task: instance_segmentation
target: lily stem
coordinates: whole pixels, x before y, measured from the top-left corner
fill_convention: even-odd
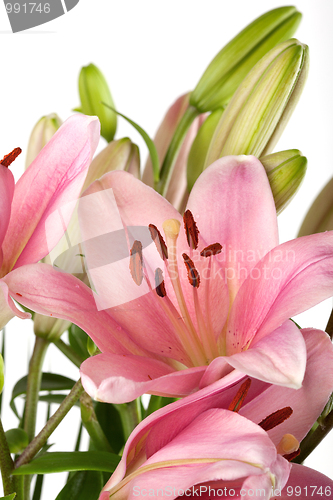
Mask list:
[[[115,406],[119,413],[121,419],[124,435],[125,440],[127,440],[134,429],[140,422],[142,420],[141,403],[140,397],[129,403],[115,405]]]
[[[10,452],[1,420],[0,418],[0,465],[1,473],[3,484],[4,494],[7,495],[14,492],[13,486],[13,482],[11,477],[11,473],[14,467],[14,464],[10,454]]]
[[[319,424],[315,431],[311,430],[303,440],[301,444],[301,453],[293,461],[293,462],[301,464],[319,444],[333,428],[333,409]]]
[[[71,361],[78,367],[83,363],[84,359],[76,353],[72,347],[60,339],[57,340],[53,342],[56,347]]]
[[[55,413],[54,413],[40,432],[31,442],[17,460],[14,467],[17,468],[22,465],[30,462],[47,441],[49,437],[58,426],[63,419],[79,398],[83,391],[83,389],[80,378],[63,401]]]

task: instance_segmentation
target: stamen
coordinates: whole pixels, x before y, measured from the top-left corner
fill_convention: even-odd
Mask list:
[[[261,421],[258,425],[264,429],[266,431],[270,430],[279,425],[289,418],[292,415],[293,411],[291,407],[285,407],[271,414]]]
[[[130,251],[130,267],[129,265],[131,275],[135,283],[139,286],[141,285],[143,278],[143,265],[142,248],[142,244],[140,241],[136,240],[133,245]]]
[[[219,243],[215,243],[206,247],[200,252],[200,256],[205,257],[207,258],[217,254],[221,253],[222,249],[222,245]]]
[[[198,229],[192,213],[190,210],[186,210],[183,217],[185,230],[188,244],[190,248],[197,249],[198,245],[198,237],[199,231]]]
[[[155,288],[157,295],[163,298],[164,297],[167,295],[166,292],[165,285],[163,277],[163,271],[159,268],[157,268],[155,272]]]
[[[240,387],[228,408],[228,410],[236,412],[238,412],[240,409],[248,392],[251,385],[251,381],[248,377],[245,381]]]
[[[299,455],[300,455],[301,451],[299,448],[298,450],[289,454],[287,454],[283,455],[283,459],[284,458],[290,462],[291,461]]]
[[[187,254],[183,253],[182,256],[184,260],[185,265],[187,269],[188,277],[190,283],[194,288],[198,288],[200,283],[200,276],[194,265],[193,261],[191,260]]]
[[[20,155],[22,151],[20,147],[16,148],[10,153],[4,156],[5,157],[1,160],[0,164],[8,168],[15,159]]]
[[[280,442],[277,447],[277,452],[282,455],[288,455],[295,452],[299,449],[300,444],[298,440],[291,434],[285,434],[282,438]]]
[[[167,247],[162,236],[156,226],[152,224],[148,225],[151,236],[151,237],[154,242],[158,252],[163,260],[168,258],[168,252]]]

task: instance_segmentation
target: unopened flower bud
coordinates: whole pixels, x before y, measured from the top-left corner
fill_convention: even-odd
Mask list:
[[[30,137],[27,149],[25,168],[28,168],[29,166],[52,137],[62,124],[62,121],[57,114],[53,113],[48,115],[41,118],[37,123],[33,129]]]
[[[27,447],[29,443],[29,439],[27,433],[23,429],[19,428],[15,428],[13,429],[9,429],[5,434],[8,445],[10,452],[11,453],[16,454],[20,453]]]
[[[80,111],[84,114],[98,117],[101,124],[101,135],[109,142],[112,140],[115,134],[117,126],[117,114],[108,107],[109,106],[113,108],[115,107],[113,101],[108,85],[101,71],[93,64],[89,64],[88,66],[82,68],[79,77],[79,92],[81,103]]]
[[[209,65],[191,95],[190,104],[201,112],[211,111],[226,105],[241,82],[255,64],[269,51],[277,44],[293,36],[300,22],[302,15],[293,7],[282,7],[270,11],[259,17],[244,29],[221,50]]]
[[[322,190],[313,203],[306,215],[299,232],[298,237],[313,234],[330,230],[333,230],[333,177]]]
[[[268,155],[259,159],[265,168],[270,184],[274,198],[277,213],[279,213],[286,207],[293,197],[298,189],[305,175],[307,166],[307,161],[306,157],[302,156],[300,150],[288,150]]]
[[[205,168],[222,156],[244,154],[259,157],[270,153],[280,136],[296,105],[304,86],[308,67],[308,47],[293,39],[277,46],[262,58],[250,72],[240,85],[222,116],[215,130],[206,160]]]

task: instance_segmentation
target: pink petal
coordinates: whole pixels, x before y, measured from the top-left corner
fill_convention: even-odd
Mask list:
[[[5,271],[9,272],[12,268],[38,261],[51,251],[62,235],[68,223],[83,184],[91,160],[99,139],[99,121],[94,117],[88,117],[81,115],[74,115],[64,123],[22,176],[16,186],[13,200],[11,217],[7,233],[3,245]],[[53,213],[52,228],[45,227],[48,217]]]
[[[270,386],[250,402],[247,397],[239,413],[258,423],[273,412],[289,406],[293,409],[293,414],[284,422],[268,432],[271,439],[277,445],[285,433],[292,433],[300,442],[304,438],[323,409],[333,389],[333,346],[327,334],[319,330],[309,328],[302,331],[306,343],[307,355],[307,365],[302,387],[296,390],[274,385]],[[251,389],[252,390],[257,382],[253,379]]]
[[[31,314],[20,311],[15,305],[14,301],[12,299],[9,295],[8,287],[4,280],[0,280],[0,330],[16,315],[22,319],[26,319],[31,318]]]
[[[296,464],[292,464],[292,468],[290,474],[287,484],[278,497],[282,499],[311,498],[315,500],[320,500],[332,498],[333,490],[333,481],[326,476],[314,470],[303,465]]]
[[[159,360],[139,356],[123,355],[117,355],[104,353],[87,359],[81,366],[81,378],[86,391],[96,400],[117,404],[125,403],[133,400],[144,393],[175,397],[182,397],[196,391],[205,368],[201,367],[177,371],[169,365]]]
[[[30,309],[44,315],[58,317],[75,323],[86,331],[100,349],[121,354],[132,353],[146,355],[145,351],[136,345],[125,331],[104,311],[98,311],[96,305],[93,292],[82,282],[70,274],[61,272],[46,264],[33,264],[18,268],[7,275],[4,280],[10,290],[11,296]]]
[[[280,385],[297,389],[301,386],[305,371],[306,363],[306,351],[304,339],[300,331],[292,321],[288,320],[280,327],[254,344],[246,350],[224,358],[232,366],[236,369],[254,378],[270,383]]]
[[[1,271],[2,259],[2,252],[1,247],[8,227],[11,211],[11,206],[14,192],[15,184],[14,178],[11,172],[6,166],[0,165],[0,211],[1,215],[0,222],[0,269]]]
[[[232,308],[228,325],[233,342],[239,342],[243,345],[255,338],[256,342],[277,328],[289,318],[308,309],[325,299],[333,295],[333,232],[327,232],[296,239],[281,245],[273,250],[261,261],[255,267],[252,271],[252,276],[248,277],[239,291]]]
[[[258,260],[278,244],[277,223],[275,206],[268,180],[264,168],[256,158],[249,156],[243,156],[233,157],[223,157],[207,168],[198,179],[191,192],[187,207],[191,210],[204,240],[210,244],[218,242],[223,246],[223,251],[219,260],[225,269],[228,283],[233,298],[244,279]]]

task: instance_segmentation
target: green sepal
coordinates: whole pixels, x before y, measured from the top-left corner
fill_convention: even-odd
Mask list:
[[[89,451],[87,452],[54,452],[46,453],[42,456],[34,459],[28,464],[23,465],[13,471],[11,475],[20,475],[43,474],[59,472],[86,470],[92,470],[113,473],[120,460],[120,456],[106,452],[96,451]]]
[[[103,476],[102,472],[98,471],[77,471],[71,478],[57,496],[55,500],[98,500],[98,498],[104,483],[103,480]]]

